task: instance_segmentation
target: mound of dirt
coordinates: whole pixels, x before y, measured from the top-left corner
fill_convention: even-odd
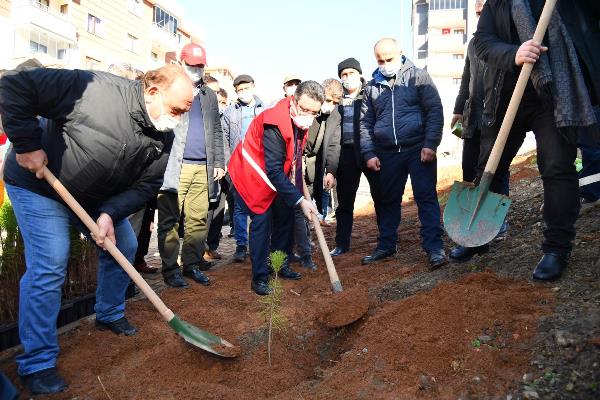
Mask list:
[[[330,296],[327,296],[326,302],[318,318],[319,322],[323,323],[327,328],[337,328],[345,326],[355,322],[367,313],[369,305],[368,293],[366,287],[358,286],[346,289],[339,293],[334,293]]]

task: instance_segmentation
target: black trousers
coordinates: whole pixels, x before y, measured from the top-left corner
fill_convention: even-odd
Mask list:
[[[465,138],[463,142],[462,165],[463,177],[463,181],[468,182],[474,182],[477,176],[477,169],[480,156],[481,138],[481,131],[477,128],[471,138]],[[510,175],[509,171],[507,171],[501,175],[502,183],[502,190],[500,193],[509,196],[509,181]],[[496,174],[499,174],[498,170]]]
[[[134,264],[139,264],[143,262],[146,255],[147,255],[152,232],[150,229],[151,225],[154,220],[155,213],[157,206],[156,197],[147,204],[142,221],[141,228],[137,239],[138,241],[138,245],[135,257]]]
[[[380,209],[381,198],[379,180],[379,173],[366,169],[363,170],[357,161],[355,152],[354,145],[343,145],[340,153],[340,157],[337,174],[337,187],[338,205],[336,209],[336,246],[346,250],[350,248],[350,241],[353,224],[353,218],[354,204],[362,173],[364,173],[369,183],[371,195],[373,200],[376,213],[377,224],[380,228],[380,219],[382,215]]]
[[[509,136],[490,190],[500,194],[502,190],[502,176],[507,173],[511,162],[517,153],[524,140],[527,131],[533,131],[536,137],[537,157],[538,168],[542,177],[544,192],[544,204],[543,217],[546,226],[543,231],[544,239],[542,246],[544,253],[552,252],[562,254],[570,252],[572,248],[572,242],[575,236],[575,223],[580,210],[578,177],[574,163],[578,149],[575,144],[568,143],[556,127],[552,108],[544,105],[537,96],[530,94],[523,99]],[[478,176],[481,176],[503,119],[503,114],[497,118],[496,123],[490,127],[483,127],[481,140],[481,155],[478,167]],[[507,110],[501,104],[498,110]]]
[[[229,187],[230,183],[227,177],[221,180],[221,188],[222,192],[219,201],[213,209],[212,202],[209,211],[208,218],[209,228],[207,238],[207,246],[208,250],[217,250],[219,246],[225,213],[225,205],[227,201],[226,197],[229,192]]]

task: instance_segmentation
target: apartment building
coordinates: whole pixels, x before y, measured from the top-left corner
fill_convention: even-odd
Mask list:
[[[200,31],[189,19],[184,18],[184,10],[176,0],[0,0],[0,33],[4,39],[0,45],[3,56],[0,60],[0,68],[10,68],[30,57],[36,56],[45,64],[56,65],[68,68],[105,69],[111,64],[117,62],[126,62],[141,70],[154,68],[176,59],[177,54],[183,45],[190,42],[203,44]]]

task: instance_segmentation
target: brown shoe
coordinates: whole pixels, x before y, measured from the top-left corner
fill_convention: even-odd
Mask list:
[[[158,267],[154,267],[148,266],[148,264],[144,261],[140,263],[138,263],[133,265],[136,270],[141,273],[151,274],[156,273],[160,270],[159,269]]]
[[[204,259],[208,260],[206,261],[211,261],[218,260],[222,259],[222,255],[216,250],[209,250],[204,252]]]

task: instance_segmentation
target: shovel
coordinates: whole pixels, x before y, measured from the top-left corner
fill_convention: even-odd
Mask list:
[[[237,348],[225,340],[209,332],[200,329],[188,323],[177,316],[169,309],[115,245],[109,240],[105,240],[104,245],[106,249],[115,259],[159,312],[168,324],[187,342],[206,351],[222,357],[236,357],[238,354]],[[43,171],[45,179],[53,188],[90,231],[94,236],[98,237],[98,227],[94,221],[62,184],[52,173],[48,168],[44,166]]]
[[[498,234],[507,214],[511,201],[507,196],[490,192],[489,189],[498,165],[534,64],[524,63],[521,70],[505,116],[479,184],[477,187],[467,182],[454,182],[444,213],[443,220],[445,229],[452,240],[463,247],[476,247],[488,243]],[[556,0],[547,0],[545,4],[533,37],[537,42],[541,43],[545,34]]]

